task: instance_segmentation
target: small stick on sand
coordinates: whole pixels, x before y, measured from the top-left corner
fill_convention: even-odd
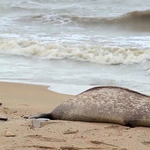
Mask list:
[[[9,120],[8,119],[8,118],[4,116],[0,116],[0,120],[5,121]]]
[[[1,101],[0,103],[0,107],[2,105]]]

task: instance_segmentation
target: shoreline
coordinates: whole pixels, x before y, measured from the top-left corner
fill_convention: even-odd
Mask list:
[[[79,88],[79,89],[73,87],[77,87],[77,85],[73,85],[65,84],[62,85],[57,83],[53,84],[55,83],[49,84],[39,83],[23,82],[16,81],[12,80],[14,81],[4,80],[0,80],[0,82],[9,83],[19,84],[32,85],[39,86],[43,86],[47,87],[47,91],[48,90],[55,93],[66,95],[76,95],[92,87],[93,86],[88,85],[90,86],[86,85],[88,86],[83,86],[83,88]],[[70,85],[73,90],[67,91],[70,89]],[[78,90],[77,91],[79,92],[72,92],[74,91]],[[68,85],[67,87],[64,85]],[[58,87],[60,88],[57,88]]]
[[[71,95],[60,94],[52,91],[48,90],[48,86],[39,85],[27,84],[18,83],[4,82],[0,82],[0,102],[2,103],[2,107],[10,108],[12,109],[12,112],[18,112],[18,110],[21,114],[19,115],[21,116],[33,114],[44,112],[49,112],[55,108],[58,105],[67,99],[71,97]],[[12,117],[9,117],[10,113],[3,114],[3,112],[1,115],[10,118]],[[16,113],[12,113],[12,116],[17,117]]]
[[[42,103],[44,105],[50,105],[50,108],[55,107],[56,104],[57,106],[57,103],[61,103],[62,102],[72,96],[55,92],[48,90],[49,86],[41,85],[29,84],[23,83],[5,82],[0,82],[0,91],[1,101],[3,101],[2,99],[5,99],[5,103],[4,101],[3,103],[4,106],[4,103],[7,104],[11,102],[12,105],[16,105],[18,104],[18,100],[20,100],[20,104],[22,102],[26,103],[26,105],[29,105],[33,107],[38,104],[39,105],[42,107]],[[52,100],[55,99],[55,101]],[[54,102],[53,103],[53,104],[50,103]]]
[[[62,150],[78,150],[82,149],[85,150],[89,149],[92,150],[96,149],[115,150],[150,150],[150,128],[143,127],[139,127],[131,128],[115,124],[105,123],[93,123],[73,121],[51,120],[46,122],[42,122],[42,126],[39,128],[35,128],[33,125],[33,121],[29,119],[23,118],[31,114],[49,112],[65,100],[69,99],[72,95],[61,94],[48,90],[46,86],[28,84],[16,83],[0,82],[0,101],[2,104],[0,107],[0,116],[4,116],[8,117],[8,121],[0,121],[0,140],[1,142],[0,149],[5,150],[39,150],[43,149]]]

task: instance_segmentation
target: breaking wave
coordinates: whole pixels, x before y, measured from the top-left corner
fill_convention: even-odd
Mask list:
[[[73,44],[68,44],[52,43],[54,42],[47,43],[35,41],[31,41],[14,39],[1,39],[0,42],[0,53],[3,54],[16,55],[20,55],[30,57],[36,57],[44,59],[69,59],[73,60],[86,61],[103,64],[128,64],[139,63],[144,60],[149,60],[150,58],[150,49],[145,50],[134,48],[113,47],[106,47],[97,45],[93,46],[89,46]]]
[[[29,16],[25,16],[21,18],[19,18],[16,20],[27,22],[36,22],[54,24],[58,25],[67,24],[74,24],[79,26],[83,26],[87,27],[92,26],[98,26],[98,27],[102,26],[113,27],[113,29],[117,28],[130,29],[136,31],[150,31],[150,10],[146,10],[144,11],[133,11],[117,17],[96,17],[80,16],[68,14],[52,14],[46,15],[48,14],[42,14]]]

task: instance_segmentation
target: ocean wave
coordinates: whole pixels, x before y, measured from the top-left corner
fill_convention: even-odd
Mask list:
[[[114,46],[108,47],[96,45],[94,46],[90,45],[84,46],[86,45],[67,44],[53,43],[55,42],[46,43],[37,41],[33,41],[13,39],[1,39],[0,42],[0,53],[5,54],[14,55],[18,55],[30,57],[36,57],[44,59],[68,59],[82,61],[86,61],[103,64],[128,64],[139,63],[144,60],[150,60],[150,49],[144,50],[135,48],[131,48],[115,47]]]
[[[73,18],[71,16],[67,15],[59,15],[54,13],[54,14],[47,15],[45,14],[34,15],[24,16],[20,18],[14,19],[15,20],[23,22],[33,22],[46,23],[58,25],[63,24],[67,24],[72,22],[74,20],[70,20]]]
[[[15,3],[17,2],[12,2],[9,6],[9,8],[6,4],[5,8],[6,7],[10,9],[10,11],[31,11],[29,12],[36,11],[43,10],[43,7],[42,9],[40,3],[36,2],[38,1],[33,1],[27,0],[26,1],[22,1]]]
[[[42,14],[29,16],[25,16],[21,18],[19,18],[16,20],[27,22],[36,22],[54,24],[58,24],[56,25],[65,24],[73,24],[78,26],[91,27],[95,26],[99,27],[103,26],[104,27],[113,27],[113,29],[117,29],[120,28],[125,29],[129,29],[135,31],[150,31],[150,10],[145,10],[143,11],[135,11],[129,12],[120,16],[116,17],[96,17],[80,16],[69,14],[58,14],[54,13],[50,14]]]
[[[36,11],[40,8],[30,8],[26,6],[12,6],[10,9],[13,11]]]
[[[140,31],[150,31],[150,10],[145,10],[143,11],[133,11],[125,14],[119,17],[112,19],[111,22],[116,25],[118,25],[123,28],[126,29],[124,28],[128,28],[137,31],[135,30]]]

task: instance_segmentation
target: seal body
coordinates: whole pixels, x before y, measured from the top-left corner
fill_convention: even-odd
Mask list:
[[[150,97],[146,95],[137,92],[129,89],[118,87],[114,87],[109,86],[105,87],[96,87],[88,90],[76,96],[75,96],[64,102],[58,106],[50,113],[37,115],[30,118],[47,118],[55,120],[63,120],[78,121],[97,122],[114,123],[128,126],[132,127],[137,126],[150,126]]]

